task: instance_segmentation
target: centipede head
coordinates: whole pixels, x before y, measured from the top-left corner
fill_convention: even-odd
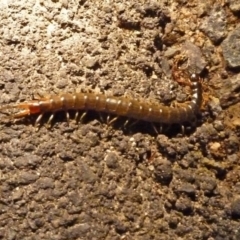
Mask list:
[[[24,103],[20,103],[18,104],[11,104],[1,107],[0,106],[0,111],[1,113],[6,115],[6,119],[11,120],[12,120],[25,117],[31,114],[30,109],[28,104]],[[14,112],[15,110],[15,114]]]

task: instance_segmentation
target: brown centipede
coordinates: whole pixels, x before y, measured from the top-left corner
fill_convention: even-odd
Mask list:
[[[180,124],[191,121],[199,111],[202,103],[202,87],[201,83],[194,73],[191,77],[192,100],[186,103],[179,104],[175,107],[165,106],[159,103],[153,103],[149,101],[137,100],[132,98],[120,97],[114,97],[116,96],[109,97],[101,93],[77,93],[73,94],[65,93],[35,100],[28,101],[11,105],[3,106],[0,110],[12,108],[22,109],[11,117],[15,119],[24,117],[28,115],[39,114],[38,118],[36,119],[36,123],[39,123],[45,113],[53,113],[50,117],[49,122],[53,119],[55,112],[64,111],[68,114],[68,110],[85,110],[83,111],[92,110],[113,114],[117,116],[124,116],[130,118],[156,123],[169,124]]]

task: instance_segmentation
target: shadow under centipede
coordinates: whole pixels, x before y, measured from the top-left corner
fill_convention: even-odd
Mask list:
[[[196,127],[191,125],[187,123],[181,124],[183,125],[177,124],[171,124],[173,125],[155,123],[151,123],[143,121],[139,121],[128,129],[127,128],[127,132],[135,133],[139,132],[156,136],[159,134],[164,134],[170,138],[178,136],[187,136],[193,133],[194,132]]]
[[[184,136],[188,136],[192,134],[196,129],[197,127],[201,125],[201,117],[200,115],[195,117],[197,118],[192,121],[194,122],[188,122],[181,124],[166,124],[154,123],[141,120],[137,120],[124,117],[119,117],[118,119],[112,126],[117,129],[122,129],[124,133],[124,134],[129,135],[137,133],[150,134],[148,135],[156,136],[159,134],[164,134],[169,137]],[[104,113],[106,119],[108,115]],[[110,116],[113,118],[116,116]],[[127,124],[125,123],[128,122]]]
[[[131,135],[137,133],[150,134],[148,135],[156,136],[159,134],[164,134],[169,137],[183,136],[187,136],[191,134],[195,131],[197,126],[199,126],[201,121],[198,120],[200,116],[198,116],[196,123],[192,124],[190,123],[178,124],[174,124],[170,125],[166,124],[153,123],[141,120],[137,121],[135,119],[131,119],[124,117],[118,117],[117,120],[110,124],[113,128],[122,130],[125,135]],[[116,116],[89,110],[86,112],[86,116],[80,121],[75,124],[86,124],[91,122],[97,118],[101,124],[108,124],[107,120],[108,116],[110,121],[116,117]],[[57,112],[52,120],[50,128],[53,129],[56,124],[60,122],[65,122],[67,121],[65,112]],[[35,125],[36,120],[39,115],[33,115],[22,119],[18,119],[14,124],[20,124],[24,123],[26,125]],[[38,126],[40,128],[46,125],[52,113],[45,113]],[[68,111],[70,116],[69,121],[73,121],[76,113],[75,111]],[[79,114],[80,118],[84,112],[80,112]],[[13,123],[5,123],[9,125]]]

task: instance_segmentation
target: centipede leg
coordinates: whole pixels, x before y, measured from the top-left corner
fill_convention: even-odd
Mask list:
[[[164,128],[164,132],[168,132],[170,130],[171,126],[172,125],[167,125],[165,129]]]
[[[197,125],[197,118],[195,116],[190,123],[192,125],[190,126],[196,127]]]
[[[124,124],[124,129],[126,129],[126,128],[129,123],[129,119],[127,119]]]
[[[81,116],[80,118],[80,122],[82,122],[84,117],[87,115],[87,112],[84,112]]]
[[[70,116],[68,111],[67,111],[65,111],[66,119],[69,124]]]
[[[111,125],[116,121],[118,121],[116,120],[120,117],[114,117],[111,121],[109,116],[108,115],[107,120],[107,125]]]
[[[34,126],[37,132],[39,129],[41,120],[42,120],[44,114],[40,114],[37,118],[35,122]]]
[[[156,127],[152,122],[151,125],[154,131],[158,136],[159,132]]]
[[[79,120],[78,117],[79,119],[79,111],[76,111],[74,118],[74,119],[76,123],[77,124]]]
[[[106,122],[105,121],[101,112],[98,112],[99,117],[100,121],[102,124]],[[108,119],[108,117],[106,118]],[[107,120],[107,121],[108,121],[109,120]]]
[[[111,120],[110,119],[110,115],[108,115],[106,120],[107,122],[107,124],[108,126]]]
[[[39,125],[41,120],[42,120],[43,114],[40,114],[37,118],[35,122],[35,126]]]
[[[53,115],[52,113],[48,121],[47,122],[47,127],[50,128],[51,128],[51,123],[55,116],[54,112]]]
[[[182,135],[185,135],[185,129],[184,125],[181,125],[181,129]]]
[[[160,124],[160,127],[159,130],[161,134],[163,132],[163,128],[162,124]]]
[[[133,127],[135,125],[139,122],[139,120],[135,120],[135,121],[131,123],[129,127]]]

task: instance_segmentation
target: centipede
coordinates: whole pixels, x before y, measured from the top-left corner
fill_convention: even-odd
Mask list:
[[[92,110],[98,112],[102,112],[113,115],[117,117],[121,116],[131,119],[163,124],[182,124],[186,122],[190,122],[200,110],[202,102],[202,86],[201,82],[196,74],[192,74],[190,78],[190,85],[192,94],[191,98],[188,102],[180,103],[176,106],[167,106],[157,102],[153,102],[149,100],[139,100],[132,98],[121,96],[120,97],[114,96],[107,96],[103,93],[85,93],[81,92],[72,94],[68,93],[63,93],[56,95],[54,95],[44,98],[11,104],[1,107],[0,111],[8,109],[15,108],[17,112],[9,116],[13,119],[23,118],[30,115],[34,115],[38,114],[35,124],[39,124],[42,118],[45,113],[50,113],[50,117],[48,122],[51,122],[56,112],[65,111],[69,118],[68,112],[73,109],[77,113],[80,111],[87,111]]]

